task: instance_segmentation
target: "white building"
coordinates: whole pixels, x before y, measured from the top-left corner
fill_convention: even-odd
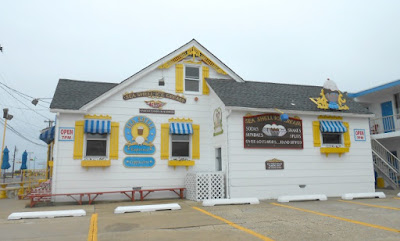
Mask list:
[[[120,83],[105,83],[60,79],[50,108],[57,116],[55,136],[52,193],[66,193],[129,190],[136,186],[145,189],[179,187],[185,187],[185,176],[190,172],[221,172],[225,175],[226,197],[256,197],[264,199],[273,198],[286,194],[325,194],[329,196],[337,196],[351,192],[374,192],[374,180],[368,117],[373,117],[366,109],[338,91],[334,83],[328,80],[325,86],[308,86],[245,81],[194,39],[178,49],[143,69]],[[174,197],[172,192],[152,193],[153,198]],[[105,196],[101,198],[125,199],[123,195]]]
[[[349,96],[354,98],[358,102],[368,108],[370,112],[374,113],[376,116],[370,119],[370,130],[375,171],[378,178],[377,187],[385,187],[400,188],[400,161],[399,157],[400,151],[400,80],[391,82],[358,92],[349,94]]]

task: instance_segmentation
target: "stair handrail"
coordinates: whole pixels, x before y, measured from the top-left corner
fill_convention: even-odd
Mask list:
[[[398,166],[400,165],[400,159],[394,155],[384,146],[377,140],[375,139],[371,139],[371,143],[372,151],[376,154],[383,160],[384,160],[386,164],[388,164],[391,168],[393,170],[397,173],[398,173],[398,170],[390,163],[386,162],[386,160],[379,155],[377,150],[374,149],[374,144],[378,144],[378,146],[384,150],[390,156],[397,162]]]
[[[391,164],[390,164],[376,152],[373,150],[372,151],[378,158],[379,156],[380,161],[384,162],[388,167],[389,168],[397,174],[398,174],[398,171],[394,168],[393,168]]]

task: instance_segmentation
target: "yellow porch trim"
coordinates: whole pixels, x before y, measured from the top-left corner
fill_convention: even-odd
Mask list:
[[[88,115],[90,114],[84,116],[85,119],[110,119],[110,120],[112,119],[111,116],[107,115]]]
[[[193,121],[192,119],[188,118],[171,118],[167,121],[172,122],[188,122],[192,123]]]

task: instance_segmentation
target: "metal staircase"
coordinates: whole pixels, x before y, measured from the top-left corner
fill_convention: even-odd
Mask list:
[[[375,139],[371,139],[372,152],[375,171],[378,173],[378,176],[383,177],[386,183],[396,189],[400,188],[399,178],[400,180],[400,159],[395,156],[388,150],[378,141]]]

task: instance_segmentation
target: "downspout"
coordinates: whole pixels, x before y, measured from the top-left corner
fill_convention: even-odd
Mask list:
[[[56,193],[57,176],[58,167],[56,166],[60,163],[57,162],[58,156],[59,145],[58,138],[58,121],[56,121],[55,124],[54,142],[53,147],[53,168],[51,178],[51,192],[52,194]],[[60,116],[60,112],[57,112],[56,114],[56,118],[57,120]],[[55,197],[53,200],[55,201]]]
[[[232,112],[232,110],[227,110],[226,125],[226,132],[227,142],[226,140],[227,145],[226,149],[227,153],[227,166],[226,175],[227,173],[226,184],[227,185],[226,192],[227,192],[226,195],[229,200],[230,198],[230,177],[229,173],[230,167],[230,163],[229,159],[230,155],[229,148],[229,119],[230,115]]]

